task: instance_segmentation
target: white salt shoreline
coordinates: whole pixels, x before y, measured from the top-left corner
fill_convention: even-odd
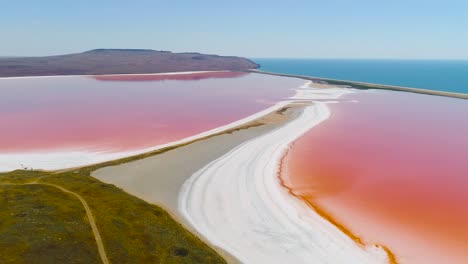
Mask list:
[[[292,101],[282,101],[268,108],[249,116],[223,126],[215,128],[205,132],[175,141],[135,151],[123,152],[97,152],[84,149],[72,149],[52,151],[44,151],[9,153],[0,153],[0,172],[6,172],[26,168],[38,170],[55,170],[71,168],[94,164],[132,156],[141,154],[160,149],[186,143],[230,129],[252,121],[272,112],[281,109]]]
[[[332,224],[324,219],[301,200],[291,195],[281,184],[277,175],[281,158],[290,144],[303,134],[330,116],[330,112],[325,103],[316,101],[313,105],[306,107],[301,116],[281,127],[264,135],[244,143],[201,169],[185,182],[179,195],[179,211],[196,230],[214,245],[226,251],[244,263],[355,263],[359,264],[372,263],[390,263],[387,254],[383,248],[373,245],[365,247],[358,244]],[[330,94],[311,90],[307,91],[303,90],[296,95],[296,99],[311,99],[317,96],[321,99],[339,97],[341,90],[329,90]]]

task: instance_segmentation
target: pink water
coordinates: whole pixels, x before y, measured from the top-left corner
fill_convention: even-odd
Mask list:
[[[329,105],[332,112],[331,118],[310,131],[295,143],[283,161],[288,173],[282,176],[286,186],[292,189],[293,193],[320,207],[337,221],[367,242],[385,244],[395,254],[399,263],[412,264],[418,263],[459,264],[468,263],[468,101],[464,100],[397,92],[363,92],[345,97],[341,103]],[[358,99],[357,104],[349,99]]]
[[[302,84],[303,80],[257,74],[233,72],[214,72],[177,75],[131,75],[113,76],[0,79],[0,153],[28,152],[54,150],[80,149],[116,151],[136,150],[174,141],[225,125],[269,107],[293,94],[292,90]]]

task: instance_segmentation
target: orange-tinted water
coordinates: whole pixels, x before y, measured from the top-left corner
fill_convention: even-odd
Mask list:
[[[283,160],[282,181],[295,194],[318,206],[333,218],[366,242],[384,244],[396,255],[398,263],[445,263],[468,263],[468,101],[464,100],[397,92],[379,91],[369,91],[346,96],[339,104],[329,104],[333,116],[307,133],[294,144]],[[353,98],[360,102],[351,102]]]
[[[269,107],[293,94],[293,89],[303,84],[303,80],[263,75],[235,72],[211,72],[176,75],[121,75],[86,77],[25,78],[0,80],[0,153],[29,152],[67,149],[78,149],[102,151],[121,151],[142,149],[184,138],[236,121]]]

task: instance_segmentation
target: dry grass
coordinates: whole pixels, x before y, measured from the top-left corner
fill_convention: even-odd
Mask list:
[[[83,207],[76,198],[51,186],[36,184],[26,184],[39,179],[39,183],[50,183],[58,185],[83,197],[91,208],[101,235],[110,263],[226,263],[217,253],[179,224],[163,209],[132,196],[112,185],[103,183],[89,176],[89,167],[80,170],[57,173],[34,171],[17,171],[0,174],[0,254],[0,263],[100,263],[96,243]]]

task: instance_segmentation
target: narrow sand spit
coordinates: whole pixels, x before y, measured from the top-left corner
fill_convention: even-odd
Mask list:
[[[351,90],[320,86],[325,89],[310,89],[315,85],[309,82],[298,89],[296,96],[291,99],[297,102],[284,102],[253,117],[247,122],[240,123],[236,129],[199,139],[191,143],[155,156],[115,166],[103,168],[94,172],[93,176],[105,182],[113,184],[138,197],[150,202],[160,204],[171,212],[174,216],[220,251],[230,263],[240,262],[251,263],[390,263],[385,249],[375,245],[363,246],[358,244],[332,224],[324,219],[302,201],[293,196],[281,185],[278,175],[280,159],[290,144],[307,131],[331,116],[326,104]]]
[[[250,122],[223,133],[199,140],[158,155],[115,166],[106,167],[93,172],[92,176],[104,182],[113,184],[131,194],[149,202],[160,205],[167,210],[180,222],[196,234],[203,238],[178,211],[178,203],[179,193],[185,181],[200,169],[242,143],[264,134],[277,128],[296,118],[302,112],[304,105],[300,103],[291,103],[291,104]],[[223,250],[212,245],[230,264],[239,263],[239,261]],[[205,239],[206,243],[211,244],[211,242]]]
[[[376,246],[362,247],[333,225],[325,220],[302,201],[290,195],[286,189],[282,187],[277,176],[279,161],[291,142],[313,127],[329,117],[330,113],[325,103],[318,102],[305,108],[299,117],[277,129],[246,142],[208,165],[193,175],[184,185],[180,194],[179,209],[197,231],[216,246],[224,249],[244,263],[389,263],[387,254],[383,248]]]
[[[290,105],[259,118],[254,121],[248,122],[230,131],[199,140],[194,142],[154,156],[114,166],[106,167],[93,172],[92,176],[104,182],[116,185],[131,194],[150,202],[162,205],[180,220],[185,221],[178,211],[178,198],[181,187],[192,175],[212,161],[223,155],[244,142],[264,134],[277,128],[296,118],[302,112],[304,105],[300,103],[291,103]]]

